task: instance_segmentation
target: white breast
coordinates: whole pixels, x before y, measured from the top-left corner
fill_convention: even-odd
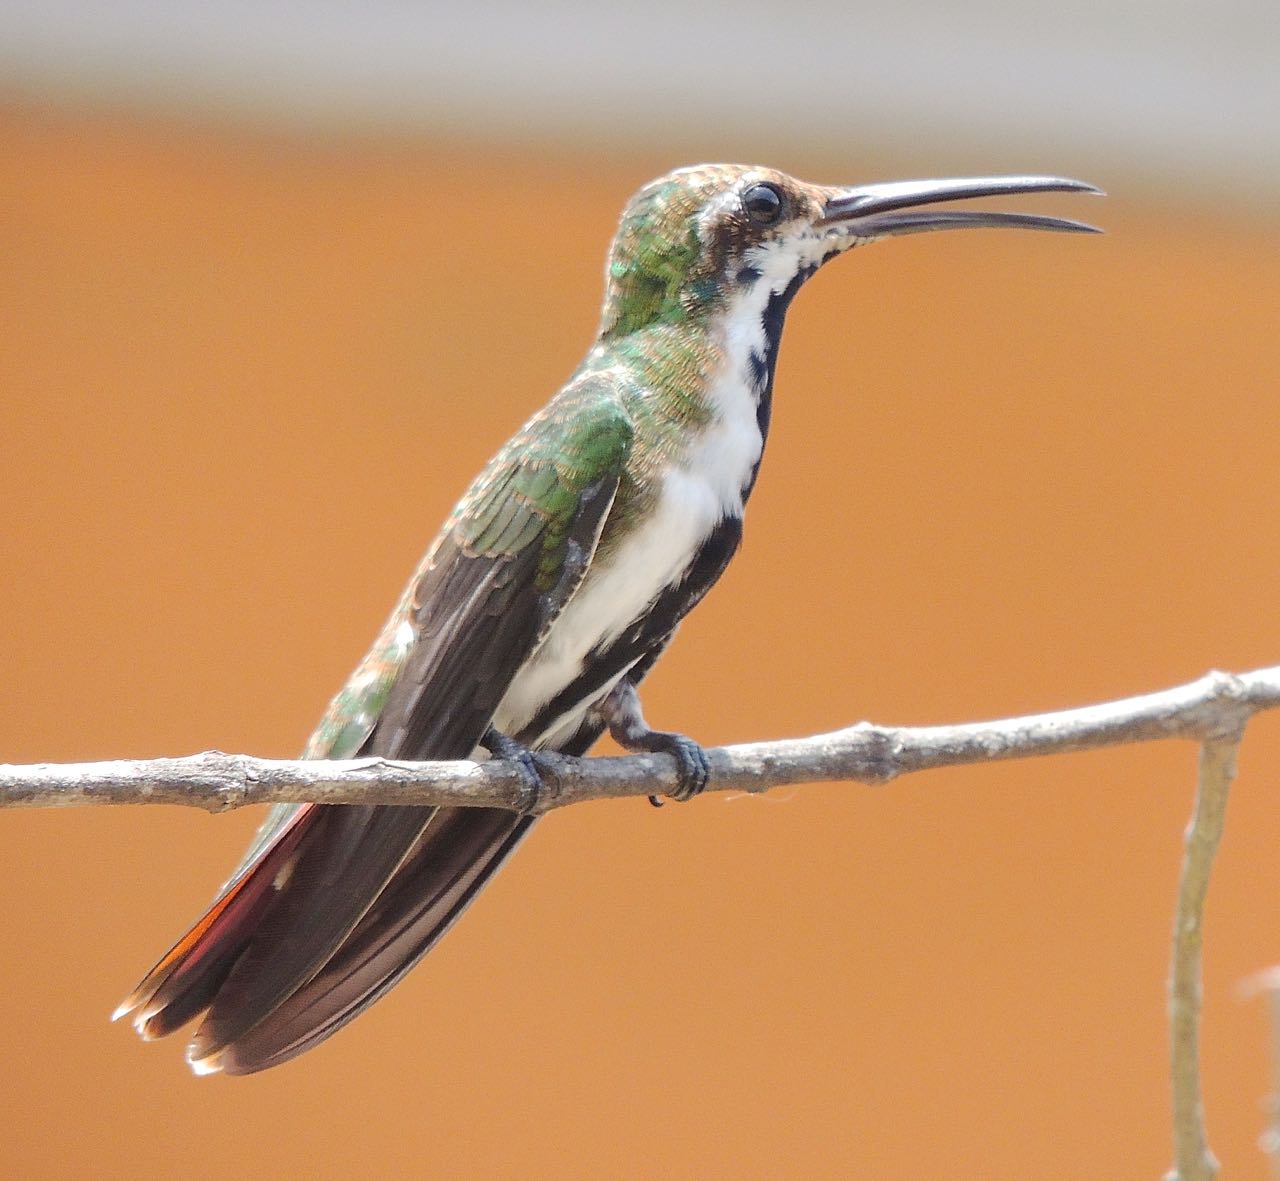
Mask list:
[[[630,532],[605,568],[593,567],[552,628],[542,647],[515,678],[494,716],[494,726],[505,734],[519,733],[544,704],[579,676],[590,653],[606,646],[648,609],[659,594],[680,578],[717,525],[727,516],[743,513],[742,493],[759,461],[764,444],[757,421],[757,395],[752,383],[751,353],[764,350],[759,312],[749,317],[730,316],[726,324],[723,367],[706,392],[713,416],[683,457],[663,477],[656,505],[648,519]],[[589,701],[582,702],[541,736],[542,743],[552,747],[576,729],[584,712],[607,693],[625,669]]]

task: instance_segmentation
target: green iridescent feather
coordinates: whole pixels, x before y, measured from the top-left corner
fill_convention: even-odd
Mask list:
[[[706,425],[712,414],[701,394],[721,358],[721,345],[708,330],[722,291],[696,219],[710,192],[726,182],[719,165],[680,173],[641,191],[625,212],[611,248],[606,298],[597,343],[571,382],[502,448],[459,502],[440,534],[461,542],[469,552],[499,557],[538,544],[536,587],[545,593],[556,586],[564,567],[567,539],[584,488],[617,473],[622,479],[599,546],[602,555],[614,550],[654,497],[660,474],[687,444],[690,429]],[[353,757],[368,739],[413,645],[413,591],[440,546],[436,541],[365,658],[332,701],[303,753],[309,759]],[[247,865],[294,811],[294,804],[272,807],[245,859]]]
[[[563,567],[568,534],[577,513],[581,495],[587,487],[623,472],[633,439],[632,421],[612,388],[597,378],[585,375],[572,382],[503,447],[462,500],[451,521],[452,534],[469,552],[496,556],[511,555],[534,543],[539,546],[536,587],[545,592],[555,585]]]

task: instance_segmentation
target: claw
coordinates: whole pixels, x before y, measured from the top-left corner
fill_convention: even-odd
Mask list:
[[[653,739],[661,741],[661,747],[676,758],[678,766],[679,784],[670,797],[678,802],[687,802],[705,790],[709,775],[709,764],[705,751],[698,743],[684,735],[668,732],[653,732]],[[659,748],[655,742],[655,750]]]
[[[519,811],[525,815],[537,811],[545,795],[550,794],[546,781],[546,774],[555,774],[550,760],[490,726],[479,743],[497,758],[513,762],[518,767],[523,784],[522,801]]]
[[[709,776],[709,763],[704,749],[695,741],[680,733],[653,730],[645,723],[634,684],[624,679],[615,686],[600,708],[612,736],[626,750],[671,754],[676,759],[678,780],[675,790],[668,797],[681,803],[689,801],[705,789]],[[660,808],[663,802],[657,795],[649,795],[649,803]]]

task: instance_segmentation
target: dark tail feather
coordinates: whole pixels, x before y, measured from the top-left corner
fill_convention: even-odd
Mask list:
[[[222,1051],[267,1018],[326,964],[379,897],[434,816],[436,808],[424,807],[320,806],[303,846],[291,861],[269,904],[260,913],[245,948],[213,997],[207,1014],[188,1048],[188,1058],[196,1071],[220,1070]]]
[[[148,1039],[165,1036],[208,1009],[187,1055],[196,1072],[250,1073],[290,1059],[331,1035],[389,990],[448,929],[527,832],[534,819],[503,810],[304,805],[224,889],[209,910],[145,977],[116,1011],[116,1018],[132,1014],[139,1033]]]
[[[443,935],[528,832],[534,819],[498,809],[441,809],[380,896],[325,964],[267,1015],[224,1044],[211,1061],[198,1048],[204,1028],[193,1044],[194,1062],[232,1074],[248,1074],[286,1061],[329,1037],[393,987]],[[230,1010],[231,984],[216,999],[209,1020],[214,1020],[226,999]],[[268,941],[266,950],[279,955]]]
[[[253,934],[259,917],[273,896],[273,883],[287,866],[315,819],[315,805],[302,805],[273,835],[273,839],[228,882],[205,914],[196,923],[143,978],[113,1014],[113,1020],[132,1014],[138,1034],[148,1039],[165,1036],[204,1010],[231,970]]]

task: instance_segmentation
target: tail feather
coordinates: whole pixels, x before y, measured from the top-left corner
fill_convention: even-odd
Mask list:
[[[227,976],[252,935],[262,911],[272,898],[274,884],[287,866],[315,817],[315,805],[302,805],[278,829],[270,843],[263,846],[224,887],[208,910],[142,979],[111,1016],[113,1020],[132,1015],[139,1034],[149,1039],[166,1035],[202,1011]]]
[[[324,966],[258,1024],[218,1053],[215,1065],[229,1074],[247,1074],[283,1063],[331,1036],[392,988],[445,933],[532,827],[533,818],[491,809],[442,809],[380,897]]]
[[[147,1039],[164,1037],[204,1013],[205,1018],[188,1048],[188,1059],[197,1073],[249,1073],[284,1062],[329,1037],[389,990],[444,934],[532,826],[533,820],[505,810],[305,805],[287,821],[226,886],[210,908],[143,979],[114,1015],[132,1015],[138,1032]]]
[[[327,1039],[392,988],[448,930],[529,831],[535,818],[499,809],[307,805],[274,811],[260,830],[248,856],[206,913],[143,979],[113,1016],[133,1015],[138,1032],[148,1038],[164,1036],[205,1012],[205,1019],[188,1048],[187,1058],[196,1073],[248,1074],[282,1063]],[[588,749],[600,730],[597,722],[585,721],[577,733],[559,746],[563,753],[577,755]]]
[[[250,941],[217,991],[188,1051],[192,1062],[215,1063],[221,1051],[265,1020],[335,954],[390,881],[437,811],[430,807],[384,807],[357,805],[321,807],[305,845],[293,860],[290,875],[258,917]]]

